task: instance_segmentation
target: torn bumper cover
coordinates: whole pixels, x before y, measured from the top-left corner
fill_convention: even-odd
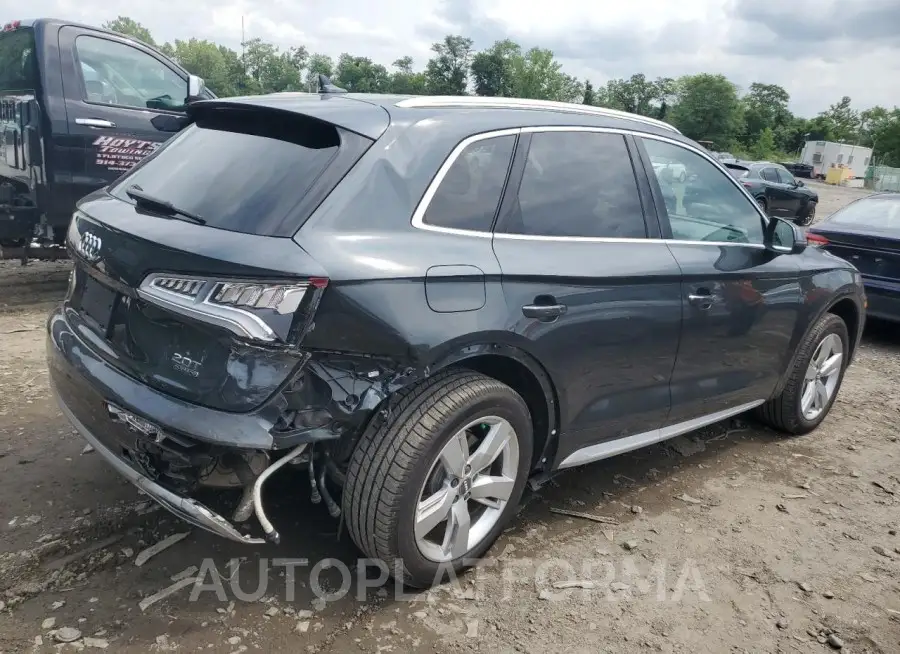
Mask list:
[[[56,398],[63,413],[83,438],[121,474],[149,496],[170,511],[187,522],[228,539],[247,544],[264,544],[266,539],[243,535],[224,518],[193,499],[176,495],[134,469],[117,456],[87,429],[74,415],[59,397],[56,392]]]

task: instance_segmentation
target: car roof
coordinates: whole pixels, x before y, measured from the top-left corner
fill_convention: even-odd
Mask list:
[[[308,115],[323,120],[376,140],[391,125],[412,125],[430,121],[436,129],[461,140],[472,135],[509,129],[550,126],[566,126],[608,128],[655,134],[691,144],[675,127],[656,119],[593,106],[535,100],[470,96],[425,96],[382,94],[281,92],[272,94],[220,99],[195,103],[195,107],[212,104],[265,108]]]

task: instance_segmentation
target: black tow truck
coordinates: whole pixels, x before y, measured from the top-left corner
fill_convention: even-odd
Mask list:
[[[23,263],[45,248],[31,249],[35,243],[63,253],[62,245],[77,199],[108,184],[151,153],[187,123],[185,109],[192,101],[216,98],[199,79],[149,45],[107,30],[57,19],[9,21],[0,32],[0,248],[4,257],[21,256]]]

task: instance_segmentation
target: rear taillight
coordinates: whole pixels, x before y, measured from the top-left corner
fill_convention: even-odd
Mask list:
[[[750,189],[753,186],[752,183],[744,182],[741,184],[746,188]]]
[[[226,329],[243,338],[266,342],[287,341],[293,329],[296,315],[303,307],[310,313],[314,309],[321,291],[327,286],[328,279],[316,277],[301,281],[281,282],[212,279],[174,274],[154,273],[146,276],[137,292],[145,301],[194,319]]]
[[[22,21],[16,20],[5,24],[3,27],[3,31],[9,31],[14,30],[19,28]]]
[[[830,244],[827,238],[819,234],[811,232],[807,232],[807,241],[809,246],[816,247],[822,247]]]

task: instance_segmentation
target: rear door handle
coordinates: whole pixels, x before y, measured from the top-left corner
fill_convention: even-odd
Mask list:
[[[110,120],[91,118],[76,118],[75,123],[79,125],[95,128],[115,128],[116,124]]]
[[[551,304],[549,305],[526,305],[522,307],[522,312],[526,317],[538,319],[544,321],[551,321],[566,313],[568,307],[563,304]]]

